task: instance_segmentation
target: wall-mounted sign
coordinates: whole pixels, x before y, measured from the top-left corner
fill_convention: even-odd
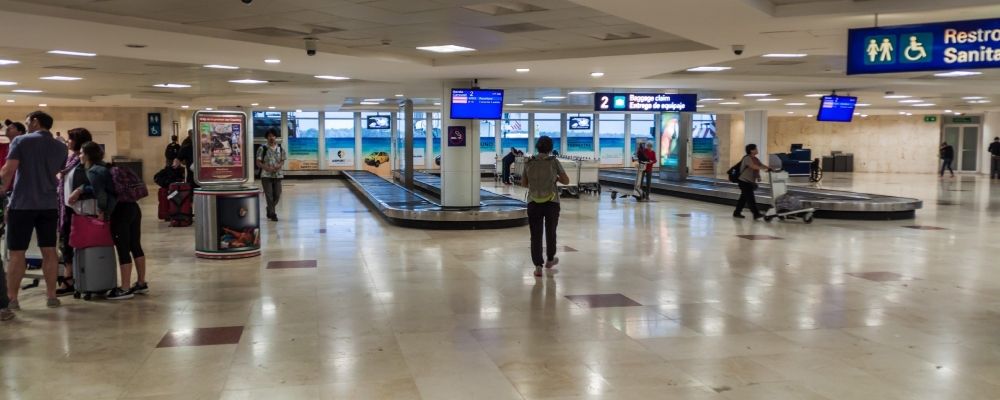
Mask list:
[[[241,112],[231,112],[215,111],[211,112],[199,111],[194,114],[194,124],[196,129],[195,146],[195,176],[198,184],[224,184],[245,183],[249,178],[244,146],[247,141],[247,119],[245,114]]]
[[[931,123],[936,122],[938,121],[938,117],[933,115],[926,115],[928,116],[924,116],[924,122]]]
[[[158,137],[162,135],[161,113],[147,113],[148,131],[148,136],[153,137]]]
[[[449,147],[465,147],[467,135],[466,134],[466,126],[448,126],[447,141]]]
[[[862,74],[992,68],[1000,68],[1000,19],[988,19],[899,26],[853,29],[849,30],[847,75]]]
[[[629,93],[594,93],[594,111],[603,111],[642,112],[697,112],[697,94]]]

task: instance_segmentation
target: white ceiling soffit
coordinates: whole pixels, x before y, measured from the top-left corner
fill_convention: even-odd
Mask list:
[[[142,28],[207,35],[251,42],[301,48],[305,37],[317,37],[319,52],[371,57],[392,57],[402,60],[421,60],[430,65],[463,65],[501,61],[519,61],[606,56],[709,49],[704,46],[681,37],[564,0],[532,0],[489,2],[462,0],[382,0],[368,1],[346,0],[258,0],[249,6],[235,0],[99,0],[3,0],[0,4],[22,4],[17,11],[42,13],[43,9],[71,11],[73,18],[115,24],[140,23]],[[452,44],[477,49],[469,53],[441,55],[418,51],[417,46]]]
[[[879,13],[884,14],[900,12],[929,11],[937,9],[943,6],[951,8],[979,6],[989,6],[998,4],[995,0],[855,0],[747,0],[756,3],[771,3],[760,9],[776,17],[786,17],[843,14],[872,14]],[[970,15],[970,19],[976,19],[975,15]]]

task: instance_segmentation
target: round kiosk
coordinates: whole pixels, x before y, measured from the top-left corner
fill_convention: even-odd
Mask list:
[[[195,178],[200,187],[194,193],[194,207],[196,236],[195,245],[195,255],[200,258],[215,259],[233,259],[260,256],[260,188],[247,186],[250,169],[246,152],[248,139],[246,114],[240,112],[218,111],[199,111],[194,114],[195,134],[193,138],[195,151]]]

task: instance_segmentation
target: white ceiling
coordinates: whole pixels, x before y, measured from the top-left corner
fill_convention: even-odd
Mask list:
[[[709,109],[739,110],[765,108],[781,112],[798,110],[783,104],[812,92],[847,91],[872,104],[872,112],[899,112],[901,105],[881,97],[889,90],[928,99],[941,107],[914,111],[935,112],[950,108],[978,111],[994,108],[992,103],[969,105],[961,97],[984,96],[1000,101],[1000,75],[991,71],[979,77],[955,79],[930,78],[925,74],[847,77],[843,72],[846,30],[874,24],[876,10],[882,25],[1000,17],[1000,5],[988,0],[952,0],[946,3],[927,0],[710,0],[688,1],[642,0],[530,0],[493,2],[472,0],[257,0],[247,7],[238,0],[0,0],[6,23],[0,25],[0,56],[21,61],[19,65],[0,67],[0,80],[18,81],[19,87],[45,89],[45,94],[19,97],[56,105],[144,105],[221,107],[257,103],[284,108],[335,109],[363,98],[391,98],[398,93],[417,98],[437,99],[446,88],[478,77],[482,85],[508,89],[508,102],[577,90],[634,90],[695,92],[704,97],[740,98],[747,91],[781,94],[783,102],[763,103],[740,101],[741,105]],[[77,82],[39,82],[37,77],[52,74],[45,67],[69,62],[85,64],[95,70],[74,71],[87,79]],[[471,54],[439,55],[414,50],[417,45],[461,44],[479,49]],[[801,64],[787,65],[758,57],[769,52],[801,52],[810,54]],[[96,59],[78,60],[44,54],[45,50],[58,49],[98,52]],[[320,38],[320,54],[310,58],[303,53],[301,33]],[[707,74],[685,73],[684,69],[702,65],[731,66],[731,71]],[[238,87],[225,81],[246,77],[287,82]],[[162,81],[193,84],[191,89],[161,91],[148,86]],[[546,106],[589,108],[584,99],[569,99]],[[504,33],[490,27],[526,23],[527,32]],[[204,70],[201,64],[240,65],[239,71]],[[347,82],[318,81],[312,75],[339,75],[354,78]],[[609,34],[634,35],[650,37],[630,40],[598,40]],[[736,57],[729,48],[734,44],[746,45],[746,54]],[[264,58],[281,58],[281,65],[264,64]],[[143,49],[127,48],[128,42],[148,45]],[[274,28],[286,31],[268,33],[255,28]],[[531,68],[530,73],[516,73],[514,68]],[[606,73],[602,78],[589,77],[595,71]]]

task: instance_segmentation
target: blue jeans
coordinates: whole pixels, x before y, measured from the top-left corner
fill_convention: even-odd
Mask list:
[[[953,172],[952,167],[953,159],[942,159],[942,164],[939,173],[940,176],[943,176],[946,169],[949,171],[951,175],[954,175],[954,170]]]

